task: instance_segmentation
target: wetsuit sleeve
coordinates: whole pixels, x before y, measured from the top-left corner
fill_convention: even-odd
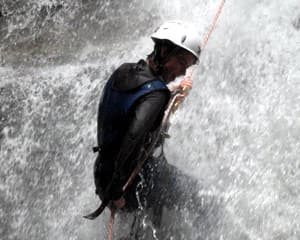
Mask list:
[[[121,197],[123,193],[122,190],[123,185],[126,183],[127,179],[124,179],[124,176],[128,177],[128,173],[125,175],[122,171],[124,168],[124,164],[128,164],[128,160],[133,161],[136,159],[128,159],[136,148],[140,145],[147,133],[152,129],[153,129],[163,114],[166,106],[168,102],[169,98],[166,92],[160,91],[155,91],[157,92],[152,92],[141,98],[137,103],[133,111],[130,125],[120,148],[119,153],[115,162],[115,172],[113,178],[113,185],[111,189],[112,190],[111,194],[113,199],[117,199]]]

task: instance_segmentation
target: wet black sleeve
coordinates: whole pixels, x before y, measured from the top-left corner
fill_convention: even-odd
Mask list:
[[[113,199],[119,199],[122,195],[122,186],[126,183],[127,179],[123,179],[124,175],[122,171],[124,164],[128,162],[128,159],[136,147],[140,144],[144,137],[150,130],[154,128],[157,123],[158,118],[160,118],[163,114],[169,99],[168,94],[162,91],[157,91],[148,94],[144,97],[139,100],[133,111],[131,123],[129,126],[127,133],[122,144],[117,158],[115,162],[115,173],[113,178],[112,195]]]

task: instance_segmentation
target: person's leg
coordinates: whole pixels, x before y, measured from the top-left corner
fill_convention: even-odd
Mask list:
[[[152,185],[151,190],[147,197],[149,205],[162,206],[173,209],[174,207],[181,208],[191,208],[193,205],[193,200],[198,199],[198,193],[200,190],[200,185],[198,181],[194,178],[185,174],[174,166],[167,163],[167,162],[163,155],[160,159],[151,159],[151,165],[147,168],[148,172],[152,172],[151,177],[151,183]]]
[[[224,209],[222,199],[220,196],[204,193],[203,188],[198,180],[184,173],[174,166],[167,163],[166,159],[163,157],[160,159],[155,159],[151,162],[154,163],[153,186],[149,195],[148,196],[148,204],[149,208],[152,208],[152,221],[157,229],[158,234],[160,237],[171,236],[177,236],[173,239],[203,239],[213,233],[217,233],[220,220],[222,217],[222,209]],[[177,234],[183,234],[182,238]]]
[[[210,196],[202,196],[199,194],[201,187],[197,180],[185,174],[177,168],[167,163],[166,159],[163,157],[159,159],[148,159],[140,174],[135,180],[125,195],[127,204],[126,208],[133,212],[133,214],[137,214],[135,223],[132,226],[132,234],[130,239],[148,239],[147,237],[155,233],[159,239],[163,238],[167,236],[171,237],[178,236],[173,239],[190,239],[187,235],[197,233],[203,233],[213,226],[215,226],[219,209],[215,198]],[[194,227],[184,234],[184,221],[181,220],[187,216],[189,220],[189,228],[191,227],[190,222]]]

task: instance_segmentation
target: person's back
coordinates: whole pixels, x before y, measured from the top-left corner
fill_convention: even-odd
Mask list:
[[[149,139],[149,133],[154,131],[159,127],[165,107],[168,102],[170,94],[168,89],[161,79],[153,74],[146,63],[142,59],[137,63],[126,63],[119,67],[111,76],[106,85],[99,105],[98,122],[98,145],[101,151],[95,165],[94,177],[95,176],[96,191],[103,201],[105,197],[105,194],[109,194],[112,199],[117,199],[122,192],[120,188],[125,184],[130,174],[133,170],[139,158],[143,157],[141,149],[145,146],[145,141]],[[121,165],[118,177],[114,176],[116,161]],[[110,193],[105,193],[106,189],[110,184],[112,185]],[[144,119],[147,119],[146,126]]]

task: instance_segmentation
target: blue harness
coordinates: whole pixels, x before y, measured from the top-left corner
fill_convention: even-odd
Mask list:
[[[126,91],[120,91],[112,89],[112,82],[111,80],[106,84],[103,97],[100,106],[101,111],[99,111],[98,122],[100,118],[101,119],[98,123],[98,134],[100,134],[101,141],[98,143],[100,148],[101,146],[114,147],[119,147],[127,129],[130,120],[129,115],[132,108],[139,99],[149,93],[155,91],[169,91],[165,83],[158,79],[156,79],[151,81],[147,82],[135,89]],[[98,140],[99,142],[99,135]]]

